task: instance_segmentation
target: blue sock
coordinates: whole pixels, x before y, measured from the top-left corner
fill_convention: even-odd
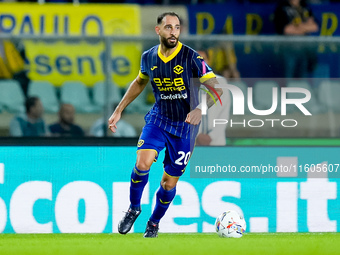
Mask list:
[[[142,195],[144,188],[148,181],[149,173],[150,170],[146,170],[144,171],[140,170],[135,166],[133,170],[131,175],[130,188],[130,208],[136,210],[140,210],[140,204]]]
[[[160,219],[165,215],[165,213],[169,207],[170,204],[174,198],[176,194],[176,187],[168,191],[166,190],[161,186],[157,192],[156,197],[156,204],[153,212],[150,218],[151,221],[155,223],[159,223]]]

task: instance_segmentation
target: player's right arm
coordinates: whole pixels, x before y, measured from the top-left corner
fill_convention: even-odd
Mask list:
[[[110,130],[114,133],[115,133],[117,128],[116,123],[120,120],[121,116],[121,114],[126,107],[143,91],[148,82],[148,76],[144,75],[141,72],[137,77],[130,85],[127,91],[118,105],[111,116],[108,121],[108,126]]]

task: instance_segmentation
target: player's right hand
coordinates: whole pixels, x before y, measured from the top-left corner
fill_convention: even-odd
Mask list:
[[[115,111],[111,116],[108,121],[108,128],[114,133],[115,133],[117,128],[116,123],[120,120],[121,116],[121,113]]]

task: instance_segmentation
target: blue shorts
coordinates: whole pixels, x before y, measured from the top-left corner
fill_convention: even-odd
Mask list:
[[[190,138],[181,138],[171,134],[153,124],[146,124],[143,129],[138,142],[137,150],[153,150],[156,152],[155,161],[157,160],[160,151],[166,148],[164,161],[163,161],[165,173],[173,177],[179,177],[183,174],[188,163],[192,152],[193,144],[190,144]]]

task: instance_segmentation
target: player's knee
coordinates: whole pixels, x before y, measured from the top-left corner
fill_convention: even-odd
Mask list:
[[[169,191],[176,187],[176,183],[174,183],[167,181],[162,181],[161,184],[164,190]]]
[[[143,170],[145,171],[150,169],[152,162],[151,164],[145,161],[139,160],[136,162],[136,166],[139,170],[143,171]]]
[[[137,155],[136,166],[139,170],[149,170],[151,166],[154,161],[155,157],[155,153],[156,152],[147,150],[143,150],[141,151],[137,151]]]

